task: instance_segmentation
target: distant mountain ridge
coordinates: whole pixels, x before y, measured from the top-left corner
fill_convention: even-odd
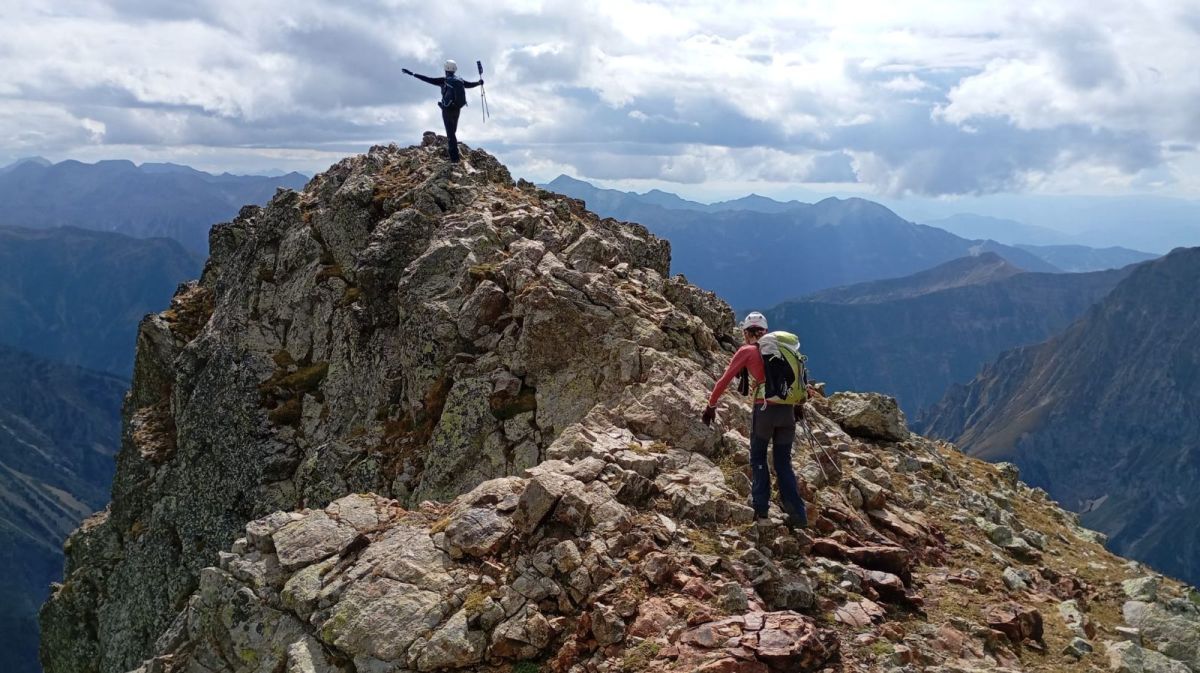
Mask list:
[[[1068,235],[1046,227],[1025,224],[1014,220],[970,213],[958,213],[945,218],[924,220],[924,224],[940,228],[965,238],[974,239],[989,239],[1009,245],[1062,245],[1071,242]]]
[[[129,377],[131,372],[134,342],[138,323],[144,315],[166,306],[178,284],[198,276],[202,265],[199,258],[174,241],[164,238],[138,239],[118,234],[74,228],[34,229],[0,226],[0,337],[0,342],[45,358]]]
[[[36,673],[38,640],[37,610],[49,594],[51,582],[62,580],[64,539],[85,517],[105,507],[114,467],[113,457],[120,445],[121,406],[127,383],[118,377],[52,362],[0,345],[0,640],[7,645],[0,649],[0,670],[18,673]]]
[[[1109,534],[1112,549],[1194,582],[1200,580],[1200,497],[1195,487],[1200,472],[1200,318],[1200,248],[1178,249],[1160,259],[1139,265],[1108,296],[1063,333],[1042,344],[1006,352],[985,367],[969,385],[957,387],[922,419],[927,432],[956,441],[969,453],[992,460],[1008,460],[1020,465],[1024,478],[1082,514],[1085,524]]]
[[[1080,272],[1101,270],[1121,267],[1158,258],[1160,255],[1133,250],[1121,247],[1096,248],[1080,245],[1061,245],[1041,246],[1018,244],[1016,247],[1034,254],[1067,272]]]
[[[1119,268],[1130,264],[1155,258],[1160,255],[1119,247],[1096,248],[1072,244],[1072,236],[1044,227],[1025,224],[1017,221],[966,213],[961,213],[950,217],[926,221],[922,224],[946,231],[965,239],[980,242],[982,250],[993,250],[1026,270],[1083,272]],[[642,206],[651,205],[673,210],[689,210],[708,214],[732,211],[748,211],[760,213],[778,214],[807,209],[812,205],[794,200],[785,202],[754,194],[736,199],[706,204],[688,200],[657,189],[642,193],[599,188],[581,180],[561,175],[544,187],[551,190],[585,200],[610,216],[620,219],[652,218],[653,214],[642,210]]]
[[[813,204],[791,203],[777,213],[727,209],[735,201],[709,206],[711,211],[680,207],[670,208],[646,202],[641,195],[600,189],[581,181],[560,177],[546,187],[585,201],[590,208],[602,215],[637,222],[671,242],[673,265],[691,281],[726,297],[736,309],[762,308],[828,288],[912,274],[958,258],[992,250],[1023,270],[1053,272],[1059,269],[1024,250],[987,241],[969,241],[939,229],[905,221],[887,208],[869,200],[828,198]],[[660,194],[653,200],[666,202]]]
[[[969,285],[976,285],[1003,279],[1025,272],[994,252],[984,252],[979,254],[952,260],[934,268],[904,277],[874,281],[824,290],[804,297],[802,301],[848,304],[878,303],[914,297],[942,290]]]
[[[300,188],[307,182],[307,177],[295,172],[277,177],[222,174],[214,175],[176,164],[148,163],[139,166],[129,161],[111,160],[88,164],[70,160],[54,164],[36,159],[18,161],[0,172],[0,224],[38,228],[69,226],[122,233],[134,237],[167,237],[178,241],[193,252],[206,253],[210,225],[232,218],[246,204],[266,202],[279,187]]]
[[[1008,349],[1041,341],[1059,332],[1105,296],[1131,269],[1075,274],[1024,273],[996,255],[987,253],[950,262],[905,278],[878,281],[824,291],[798,301],[786,302],[764,312],[772,327],[799,333],[813,376],[826,382],[831,390],[879,390],[894,396],[910,416],[941,399],[952,384],[968,382],[982,365]]]

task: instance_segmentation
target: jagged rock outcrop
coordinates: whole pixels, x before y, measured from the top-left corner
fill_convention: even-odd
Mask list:
[[[517,182],[489,154],[469,150],[458,168],[438,158],[442,141],[430,134],[419,148],[376,147],[315,177],[303,193],[285,192],[212,231],[212,256],[199,283],[181,289],[170,310],[144,322],[112,505],[70,538],[67,578],[43,611],[43,659],[48,671],[199,671],[552,671],[557,673],[869,670],[1014,670],[1042,661],[1069,671],[1077,660],[1058,651],[1114,633],[1121,581],[1137,578],[1040,492],[1020,484],[1014,469],[989,466],[897,428],[899,412],[873,397],[871,406],[894,435],[879,443],[826,417],[826,399],[807,409],[813,445],[798,447],[796,461],[810,509],[810,531],[790,531],[779,512],[757,523],[749,506],[744,402],[730,398],[720,406],[718,428],[705,428],[696,413],[732,349],[733,316],[724,302],[669,274],[669,248],[637,225],[598,219],[577,202]],[[1156,594],[1177,598],[1180,586],[1163,580]],[[1075,600],[1069,619],[1045,607]]]

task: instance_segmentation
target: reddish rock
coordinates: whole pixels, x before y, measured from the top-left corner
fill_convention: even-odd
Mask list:
[[[872,545],[851,547],[830,538],[818,538],[813,541],[810,553],[814,555],[837,560],[849,560],[862,567],[871,570],[877,570],[894,574],[906,583],[911,575],[910,571],[912,556],[908,550],[898,546]]]
[[[906,634],[904,627],[900,624],[896,622],[888,622],[880,625],[879,632],[881,636],[893,642],[898,642],[902,641]]]
[[[835,620],[856,627],[868,626],[872,621],[884,618],[885,612],[881,607],[872,601],[865,599],[861,601],[848,603],[837,608],[834,612]]]
[[[770,669],[763,663],[755,660],[750,660],[726,657],[721,659],[707,663],[695,669],[695,673],[769,673]]]
[[[991,607],[988,611],[986,619],[988,627],[1004,633],[1010,641],[1018,644],[1027,639],[1040,642],[1043,637],[1043,620],[1039,610],[1011,602]]]
[[[775,612],[765,614],[763,629],[757,632],[747,633],[742,639],[741,644],[755,653],[756,658],[767,665],[773,671],[807,671],[817,668],[838,655],[839,647],[836,631],[817,629],[811,620],[798,614],[789,612]]]
[[[729,642],[740,637],[743,633],[744,622],[742,617],[733,617],[723,620],[702,624],[683,633],[680,638],[680,643],[710,649],[720,648],[738,644]]]
[[[652,585],[661,585],[667,582],[672,576],[675,571],[675,564],[671,557],[661,552],[651,552],[645,558],[641,567],[641,573]]]
[[[665,635],[671,625],[677,620],[669,606],[661,598],[653,597],[640,604],[636,618],[631,625],[628,632],[630,636],[645,638]]]
[[[892,603],[902,603],[907,601],[906,587],[899,577],[888,572],[868,570],[858,573],[864,585],[876,591],[882,600]]]
[[[898,576],[906,585],[910,577],[911,553],[903,547],[874,545],[847,549],[847,559],[864,568],[891,573]]]
[[[684,584],[681,591],[685,594],[701,600],[711,598],[715,596],[715,592],[703,581],[698,578],[690,577]]]
[[[927,536],[923,531],[903,520],[900,516],[890,509],[881,509],[873,508],[868,511],[869,518],[883,528],[911,541],[923,541]]]

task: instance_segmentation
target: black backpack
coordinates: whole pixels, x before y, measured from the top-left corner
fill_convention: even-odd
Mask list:
[[[456,76],[451,75],[446,77],[442,89],[442,96],[441,107],[451,109],[460,109],[467,105],[464,81]]]

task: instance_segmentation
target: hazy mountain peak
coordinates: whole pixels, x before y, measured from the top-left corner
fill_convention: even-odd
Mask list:
[[[32,156],[18,159],[11,163],[0,168],[0,174],[11,171],[21,166],[28,165],[42,167],[50,166],[52,162],[40,156]]]

